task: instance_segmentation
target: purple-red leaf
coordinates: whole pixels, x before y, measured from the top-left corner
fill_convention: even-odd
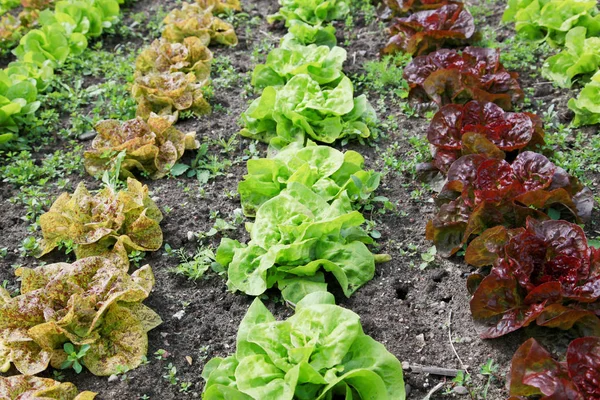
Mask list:
[[[425,54],[449,44],[463,44],[474,35],[475,29],[473,18],[469,11],[465,9],[463,3],[450,3],[435,9],[416,12],[408,17],[395,19],[394,24],[390,29],[391,36],[386,47],[383,49],[383,53],[390,54],[399,51],[415,55]]]
[[[521,100],[525,96],[517,81],[518,74],[506,71],[499,60],[499,54],[498,50],[472,47],[467,47],[460,53],[454,50],[441,49],[428,55],[415,57],[411,63],[404,69],[404,78],[408,81],[410,89],[410,96],[413,102],[426,102],[430,100],[441,106],[451,103],[465,103],[472,99],[482,102],[492,102],[506,110],[512,109],[513,104]]]

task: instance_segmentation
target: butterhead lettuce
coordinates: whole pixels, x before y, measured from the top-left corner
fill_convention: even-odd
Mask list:
[[[330,400],[334,398],[344,398],[348,400],[405,400],[405,394],[401,363],[379,343],[363,332],[359,316],[351,311],[335,305],[333,295],[326,293],[312,293],[297,304],[295,314],[284,321],[277,321],[258,298],[253,302],[241,323],[238,332],[236,353],[225,358],[214,358],[207,363],[202,374],[206,384],[202,398],[206,400],[228,399],[245,400]]]

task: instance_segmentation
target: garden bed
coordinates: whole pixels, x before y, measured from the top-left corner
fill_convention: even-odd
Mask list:
[[[384,173],[377,195],[385,196],[396,206],[393,211],[365,213],[366,218],[375,221],[375,229],[381,233],[378,251],[391,255],[392,261],[377,265],[376,276],[349,299],[331,282],[338,304],[359,313],[365,332],[381,343],[405,365],[469,370],[474,381],[468,385],[482,397],[485,390],[489,399],[507,398],[504,379],[516,348],[534,333],[550,349],[565,349],[570,339],[566,333],[531,327],[495,340],[480,340],[470,313],[466,277],[476,269],[466,265],[461,256],[425,262],[422,256],[432,245],[424,239],[425,225],[435,212],[433,187],[418,182],[415,164],[428,160],[426,139],[427,119],[408,115],[397,97],[385,87],[376,89],[371,83],[383,73],[368,62],[379,60],[379,51],[387,41],[379,21],[360,14],[353,17],[353,27],[338,21],[338,40],[348,53],[345,72],[369,98],[383,122],[379,139],[363,145],[354,142],[339,148],[357,150],[366,158],[366,166]],[[154,181],[144,180],[165,216],[161,225],[165,244],[192,257],[199,245],[217,247],[222,236],[247,241],[242,218],[235,218],[240,204],[235,188],[246,171],[245,161],[248,157],[266,154],[266,147],[244,138],[229,139],[239,131],[238,118],[255,96],[249,83],[252,71],[285,32],[283,25],[270,26],[264,18],[278,10],[277,1],[242,1],[246,16],[234,19],[240,44],[233,48],[217,47],[213,49],[216,62],[212,72],[214,83],[213,114],[179,120],[177,127],[182,131],[195,130],[201,143],[209,144],[209,154],[215,154],[214,174],[206,184],[183,176]],[[205,383],[199,376],[206,361],[215,356],[225,356],[234,350],[237,329],[253,298],[226,290],[225,278],[211,271],[195,282],[172,272],[181,261],[172,251],[162,250],[147,254],[140,264],[151,264],[157,283],[146,304],[161,316],[164,323],[149,333],[148,363],[115,378],[96,377],[87,372],[77,375],[71,370],[64,372],[64,380],[75,383],[79,389],[99,392],[98,399],[178,399],[199,397]],[[598,160],[583,159],[598,127],[581,128],[578,139],[574,134],[563,137],[560,126],[570,121],[566,104],[575,91],[555,88],[538,73],[544,57],[536,56],[531,63],[517,59],[513,61],[520,76],[521,87],[529,89],[524,110],[544,116],[549,142],[559,150],[563,165],[587,180],[595,198],[599,196]],[[0,247],[8,250],[0,260],[0,279],[8,281],[9,290],[17,287],[12,265],[37,266],[40,261],[20,253],[23,241],[31,234],[28,221],[24,221],[24,204],[11,201],[23,188],[3,182],[0,191],[2,206],[0,213]],[[149,20],[161,5],[166,11],[176,6],[176,1],[140,0],[123,9],[124,23],[139,37],[116,34],[105,37],[101,49],[110,53],[118,46],[126,55],[137,54],[156,32],[130,17],[142,12]],[[499,22],[506,2],[483,0],[469,4],[486,43],[500,45],[514,35],[513,29]],[[415,372],[419,368],[404,371],[410,399],[420,399],[445,378],[448,382],[430,398],[462,397],[452,391],[451,378]],[[74,145],[53,131],[53,140],[31,153],[38,162],[55,151],[71,150]],[[82,179],[92,189],[100,184],[86,174],[68,174],[43,184],[54,198],[62,191],[53,185],[59,179],[70,179],[66,187],[73,187]],[[277,291],[267,292],[266,306],[279,318],[288,317],[293,311],[279,299]],[[488,390],[485,386],[489,378],[478,373],[490,359],[500,367]],[[218,217],[235,226],[200,239],[194,233],[207,233]],[[82,77],[83,88],[103,82],[104,70]],[[585,229],[592,239],[600,235],[598,212]],[[70,115],[62,114],[59,125],[76,133],[69,121]],[[85,116],[94,112],[90,105],[82,104],[77,111]],[[182,160],[188,164],[195,156],[189,151]],[[61,261],[60,256],[51,255],[42,261]],[[72,77],[60,75],[68,86]],[[84,148],[90,143],[79,139]]]

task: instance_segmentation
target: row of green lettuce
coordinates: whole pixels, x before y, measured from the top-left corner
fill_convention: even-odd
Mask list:
[[[600,11],[596,0],[510,0],[503,17],[505,22],[514,22],[517,34],[524,39],[539,42],[545,41],[554,47],[563,48],[560,52],[545,61],[541,74],[562,88],[569,88],[576,82],[581,84],[583,88],[577,98],[569,100],[568,107],[575,112],[574,126],[588,125],[600,123]]]
[[[367,246],[374,241],[363,227],[365,220],[359,209],[368,201],[384,199],[371,196],[380,182],[380,174],[364,169],[364,158],[355,151],[341,152],[325,145],[317,145],[315,141],[327,144],[372,136],[376,115],[365,96],[354,97],[352,82],[342,73],[347,51],[336,46],[335,28],[327,23],[345,16],[350,9],[344,1],[317,2],[302,0],[282,0],[280,12],[268,18],[272,21],[284,20],[289,32],[268,56],[266,63],[256,66],[252,75],[252,85],[263,92],[242,115],[243,135],[269,144],[269,157],[249,160],[247,165],[248,173],[238,185],[244,215],[255,219],[246,225],[251,239],[246,243],[224,238],[217,251],[216,261],[227,269],[229,289],[255,296],[263,295],[268,289],[277,288],[284,300],[295,307],[294,316],[278,322],[258,298],[254,301],[238,328],[236,353],[224,358],[213,358],[205,366],[202,375],[206,382],[202,399],[279,400],[308,399],[405,399],[405,393],[401,363],[382,345],[363,333],[358,315],[335,304],[334,296],[328,292],[325,274],[333,276],[347,297],[374,277],[375,263],[390,260],[388,255],[373,254]]]
[[[46,89],[56,69],[60,68],[69,57],[79,55],[88,45],[88,39],[101,35],[103,30],[111,26],[119,18],[120,6],[124,0],[64,0],[57,2],[54,9],[42,11],[39,16],[39,29],[32,30],[22,37],[18,46],[13,52],[17,59],[0,72],[0,145],[6,143],[17,135],[24,119],[40,107],[40,103],[37,99],[38,92]]]

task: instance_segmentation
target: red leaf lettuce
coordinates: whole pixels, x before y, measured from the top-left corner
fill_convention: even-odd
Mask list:
[[[486,101],[493,102],[506,110],[511,110],[514,103],[519,101],[525,96],[517,81],[518,73],[508,72],[499,61],[499,50],[473,47],[467,47],[460,53],[455,50],[442,49],[425,56],[416,56],[404,70],[404,77],[408,82],[410,89],[409,98],[414,103],[422,103],[433,102],[440,106],[451,103],[464,103],[470,100]]]
[[[469,279],[473,288],[479,283],[473,294],[470,304],[474,319],[484,322],[486,327],[480,335],[484,338],[495,338],[514,331],[535,321],[538,325],[567,330],[575,326],[586,334],[600,335],[600,250],[589,246],[584,232],[578,225],[561,220],[537,221],[529,217],[525,227],[510,230],[500,226],[489,229],[471,243],[466,252],[466,262],[479,267],[493,265],[490,274],[484,278],[479,274],[472,275]]]

